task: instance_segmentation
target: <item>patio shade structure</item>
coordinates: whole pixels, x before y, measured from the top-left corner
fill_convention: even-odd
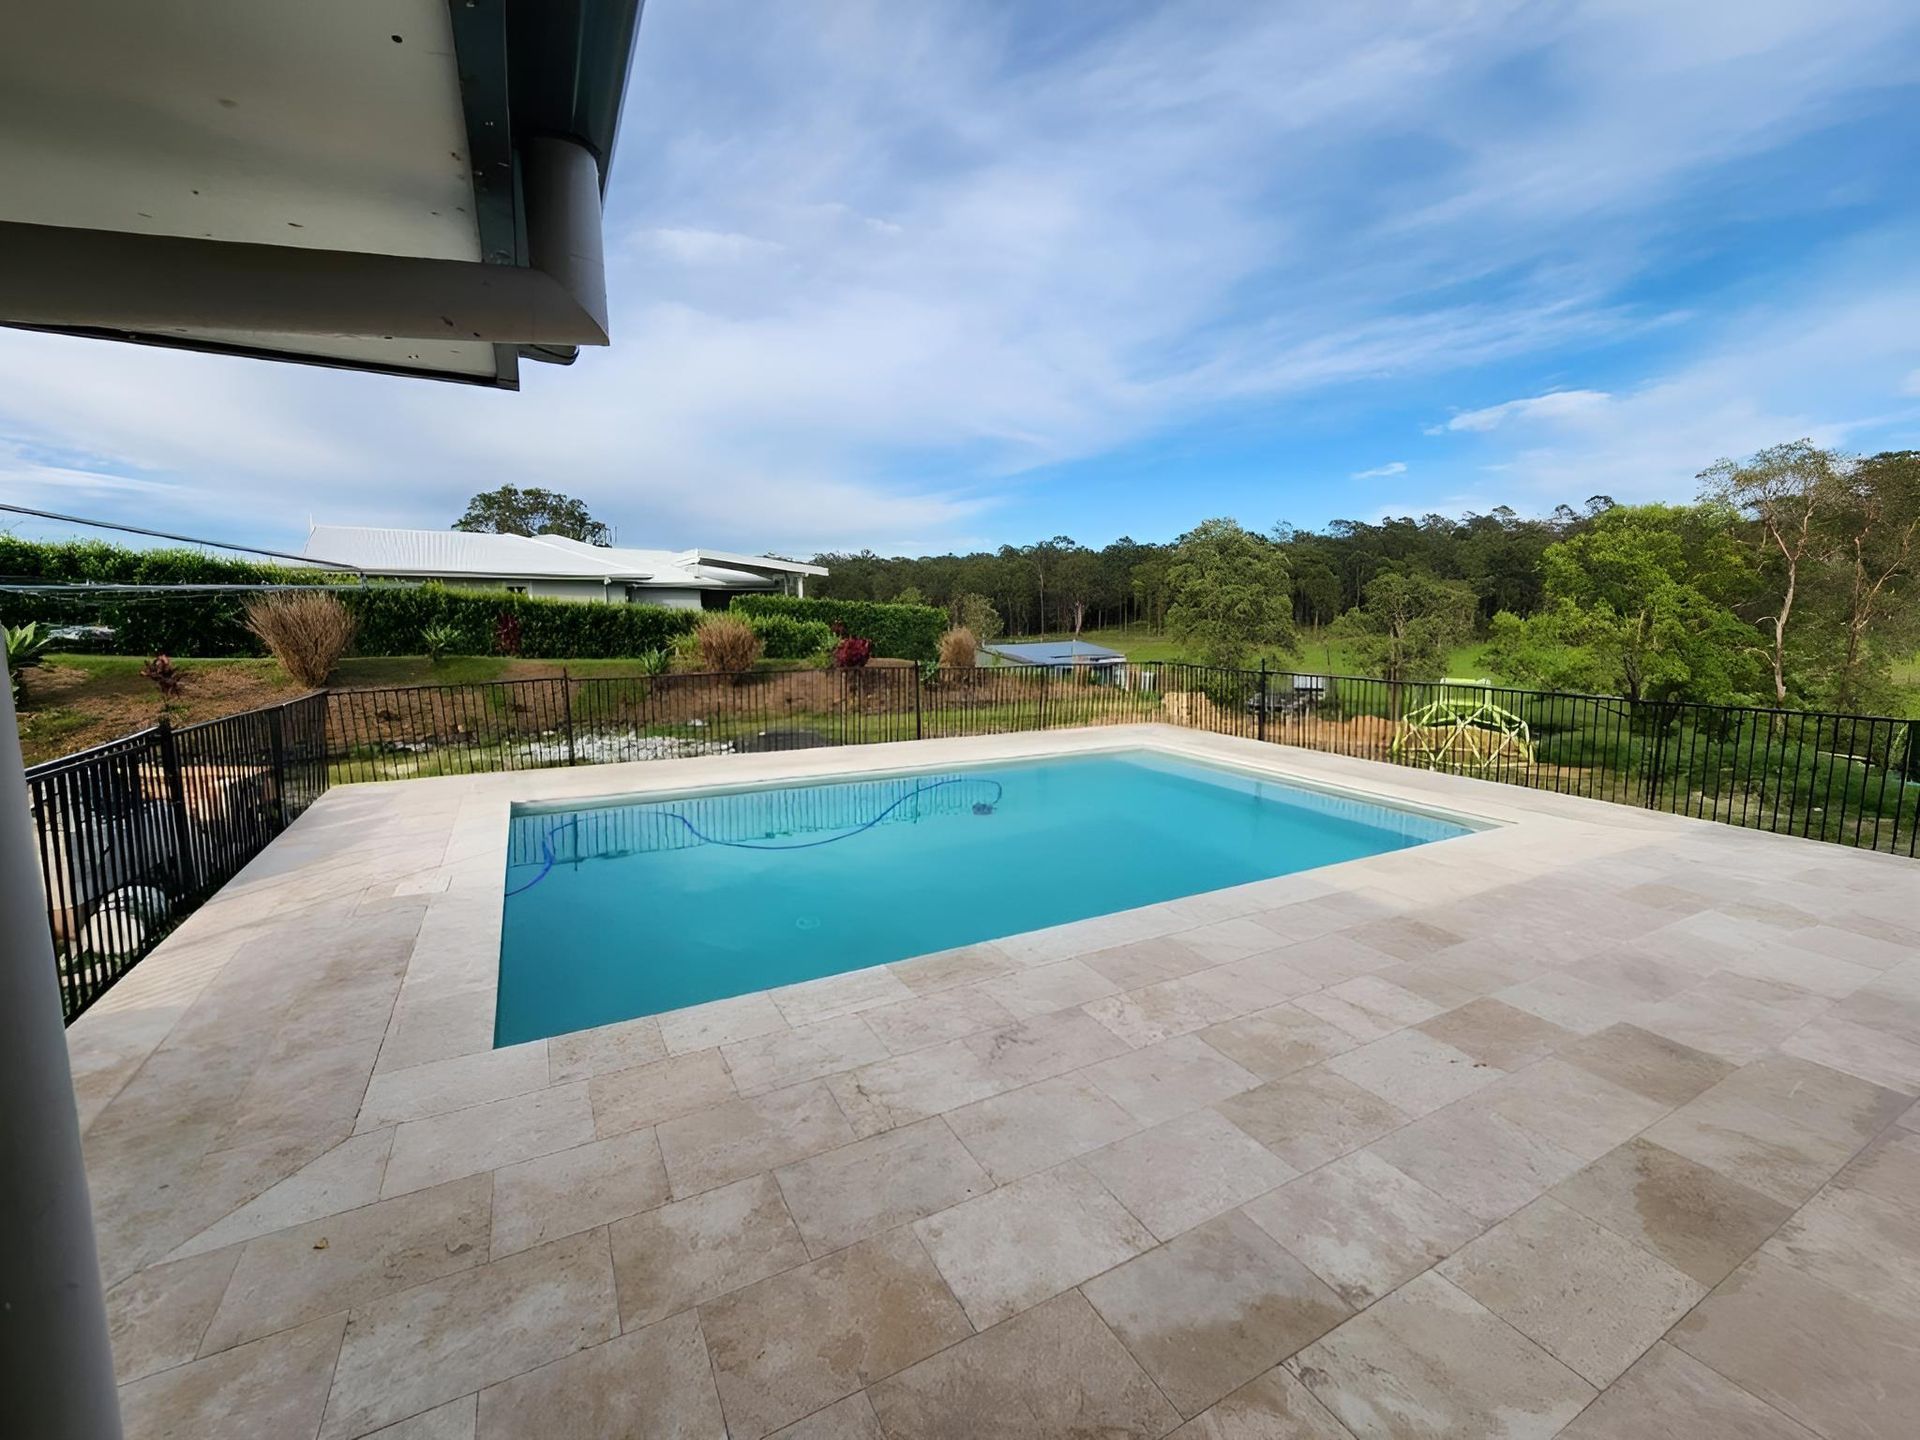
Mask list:
[[[0,51],[0,323],[65,334],[517,389],[521,360],[571,363],[581,346],[609,344],[600,216],[643,0],[337,0],[301,7],[238,0],[72,0],[14,7]],[[65,1041],[10,693],[0,700],[0,1383],[21,1433],[52,1440],[116,1440],[122,1431]]]

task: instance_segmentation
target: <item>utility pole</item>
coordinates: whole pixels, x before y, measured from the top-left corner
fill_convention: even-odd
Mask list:
[[[51,1440],[119,1440],[123,1433],[62,1013],[11,689],[0,692],[0,1386],[24,1434]]]

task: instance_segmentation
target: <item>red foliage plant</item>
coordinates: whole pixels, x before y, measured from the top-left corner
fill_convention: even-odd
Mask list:
[[[169,700],[179,695],[183,685],[183,677],[168,655],[161,652],[144,664],[139,673],[154,683],[164,700]]]
[[[506,656],[519,656],[522,646],[522,627],[519,618],[510,611],[501,611],[497,617],[494,634],[494,648],[500,654]]]
[[[832,661],[835,668],[854,669],[866,666],[872,654],[872,645],[870,639],[849,635],[839,641],[832,652]]]

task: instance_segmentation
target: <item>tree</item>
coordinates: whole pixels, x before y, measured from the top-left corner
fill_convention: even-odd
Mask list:
[[[465,513],[451,528],[468,532],[524,535],[551,534],[605,547],[613,542],[607,525],[592,518],[583,501],[552,491],[535,487],[523,489],[509,484],[471,498]]]
[[[1887,670],[1885,655],[1890,645],[1910,645],[1920,631],[1920,608],[1912,598],[1920,565],[1920,451],[1885,452],[1840,468],[1837,502],[1822,518],[1829,558],[1830,584],[1837,598],[1841,638],[1838,661],[1828,693],[1837,708],[1850,709],[1886,698]],[[1877,632],[1887,643],[1876,650],[1870,643]]]
[[[960,592],[949,602],[948,609],[953,625],[968,630],[979,643],[989,643],[1002,633],[1002,619],[986,595],[976,592]]]
[[[1167,626],[1203,663],[1221,666],[1240,666],[1256,648],[1271,647],[1290,651],[1294,642],[1288,563],[1282,550],[1229,519],[1209,519],[1178,540],[1167,573]]]
[[[1821,523],[1845,502],[1839,457],[1802,440],[1762,450],[1743,463],[1724,458],[1700,474],[1703,498],[1725,506],[1750,522],[1735,532],[1763,556],[1774,581],[1754,607],[1759,611],[1755,622],[1766,632],[1775,704],[1784,705],[1788,697],[1788,637],[1805,572],[1819,560],[1828,541]]]
[[[1348,641],[1362,674],[1381,676],[1389,682],[1393,714],[1399,716],[1399,688],[1405,681],[1442,678],[1449,653],[1472,633],[1477,596],[1469,586],[1416,571],[1386,571],[1366,584],[1362,604],[1337,619],[1335,631]]]
[[[1753,585],[1753,567],[1729,534],[1730,513],[1716,506],[1617,506],[1598,515],[1580,533],[1547,548],[1542,557],[1546,608],[1528,619],[1503,611],[1490,627],[1490,661],[1499,672],[1544,688],[1622,694],[1630,699],[1682,697],[1723,702],[1751,698],[1762,677],[1750,630],[1731,607]]]

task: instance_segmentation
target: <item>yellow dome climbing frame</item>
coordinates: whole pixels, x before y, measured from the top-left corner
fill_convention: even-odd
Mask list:
[[[1516,714],[1493,704],[1490,690],[1482,689],[1472,698],[1443,698],[1414,710],[1404,718],[1391,746],[1392,757],[1400,763],[1461,773],[1484,773],[1512,766],[1533,764],[1535,757],[1528,724]]]

